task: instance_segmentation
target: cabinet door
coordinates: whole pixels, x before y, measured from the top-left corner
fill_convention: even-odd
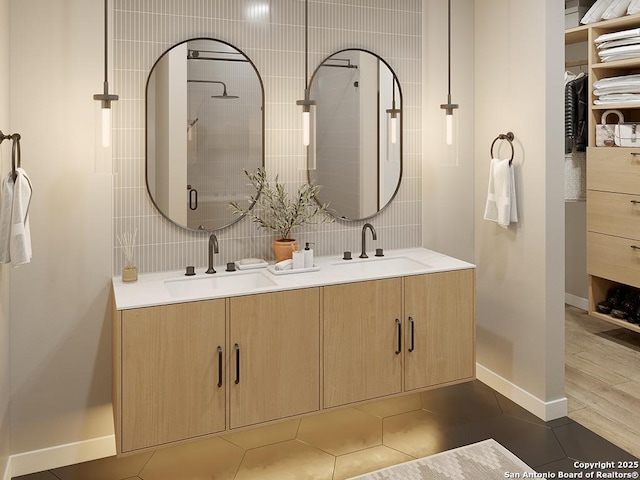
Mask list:
[[[324,287],[324,345],[324,406],[328,408],[401,392],[401,380],[402,356],[399,347],[399,332],[402,315],[401,295],[402,287],[402,278],[388,279]]]
[[[213,433],[225,430],[225,382],[219,376],[223,369],[224,355],[219,354],[225,343],[225,300],[218,300],[127,310],[122,313],[121,342],[121,392],[122,451],[127,452]]]
[[[306,289],[230,298],[230,338],[229,351],[230,373],[230,428],[237,428],[319,410],[320,364],[319,352],[320,344],[319,288]]]
[[[406,277],[404,281],[405,293],[406,336],[405,347],[405,390],[407,391],[474,378],[475,371],[475,270],[464,270]]]

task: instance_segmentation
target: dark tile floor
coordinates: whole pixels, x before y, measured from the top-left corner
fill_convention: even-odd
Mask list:
[[[412,425],[402,425],[401,414],[382,417],[383,427],[383,445],[388,445],[386,438],[386,428],[390,429],[389,437],[395,436],[397,442],[397,431],[412,435],[411,442],[421,442],[420,451],[430,454],[492,438],[511,451],[539,473],[554,472],[557,479],[560,473],[584,473],[597,470],[578,466],[576,462],[614,462],[614,467],[598,470],[607,473],[640,471],[637,467],[630,469],[618,468],[618,462],[634,462],[638,459],[570,419],[566,417],[548,422],[544,422],[505,397],[478,381],[421,393],[420,403],[414,413],[420,413],[420,422],[428,424],[428,430],[418,430]],[[23,480],[59,480],[85,479],[80,472],[91,472],[90,464],[76,470],[69,467],[16,478]],[[113,477],[104,467],[100,468],[99,478],[113,480],[147,480],[144,467],[136,474],[123,477],[116,473],[118,460],[108,464],[113,466]],[[175,480],[194,480],[219,478],[214,471],[205,476],[166,476]],[[269,475],[250,478],[274,478]],[[402,452],[402,446],[398,447],[389,446]],[[286,478],[304,479],[295,475]],[[333,478],[343,478],[335,472]],[[94,480],[87,476],[85,480]]]

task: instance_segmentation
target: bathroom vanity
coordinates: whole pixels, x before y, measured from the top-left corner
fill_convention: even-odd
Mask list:
[[[225,272],[223,266],[212,276],[197,270],[197,276],[185,277],[181,271],[140,275],[137,283],[122,283],[120,276],[113,279],[114,304],[113,309],[114,413],[118,456],[130,454],[163,446],[374,400],[470,381],[475,378],[475,266],[424,248],[389,251],[383,257],[346,261],[337,256],[316,258],[317,272],[276,275],[266,269]]]

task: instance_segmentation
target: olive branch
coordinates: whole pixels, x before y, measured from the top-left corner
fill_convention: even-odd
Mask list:
[[[229,204],[235,213],[248,216],[260,228],[274,231],[279,240],[289,239],[292,229],[309,224],[316,224],[332,222],[332,218],[327,215],[327,204],[322,205],[316,202],[315,198],[322,187],[311,183],[306,183],[300,186],[294,196],[289,196],[283,183],[279,182],[279,175],[272,178],[268,176],[264,168],[260,167],[255,173],[251,173],[246,170],[243,171],[255,189],[255,194],[249,197],[249,206],[244,207],[233,201]]]

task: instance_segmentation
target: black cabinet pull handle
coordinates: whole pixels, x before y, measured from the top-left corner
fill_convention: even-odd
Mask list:
[[[223,358],[223,351],[221,346],[217,346],[218,358],[218,385],[217,383],[218,388],[222,388],[222,378],[223,372],[222,374],[223,366],[222,368]]]
[[[198,207],[198,192],[197,190],[193,188],[189,190],[189,207],[192,211],[197,209]]]
[[[410,339],[411,345],[409,349],[408,350],[409,352],[413,352],[414,350],[414,333],[415,328],[414,325],[414,321],[413,317],[409,317],[409,319],[411,330]]]
[[[632,245],[630,247],[635,250],[640,250],[640,246]]]
[[[396,356],[397,355],[401,353],[402,343],[402,338],[401,323],[399,319],[396,319],[397,332],[398,336],[398,340],[397,349],[395,352]]]
[[[635,204],[640,204],[640,201],[636,200],[631,200],[630,203]]]
[[[236,373],[235,384],[239,384],[240,380],[240,348],[239,344],[236,343],[234,347],[236,354]]]
[[[640,152],[631,152],[629,153],[633,156],[639,156],[640,154]]]

